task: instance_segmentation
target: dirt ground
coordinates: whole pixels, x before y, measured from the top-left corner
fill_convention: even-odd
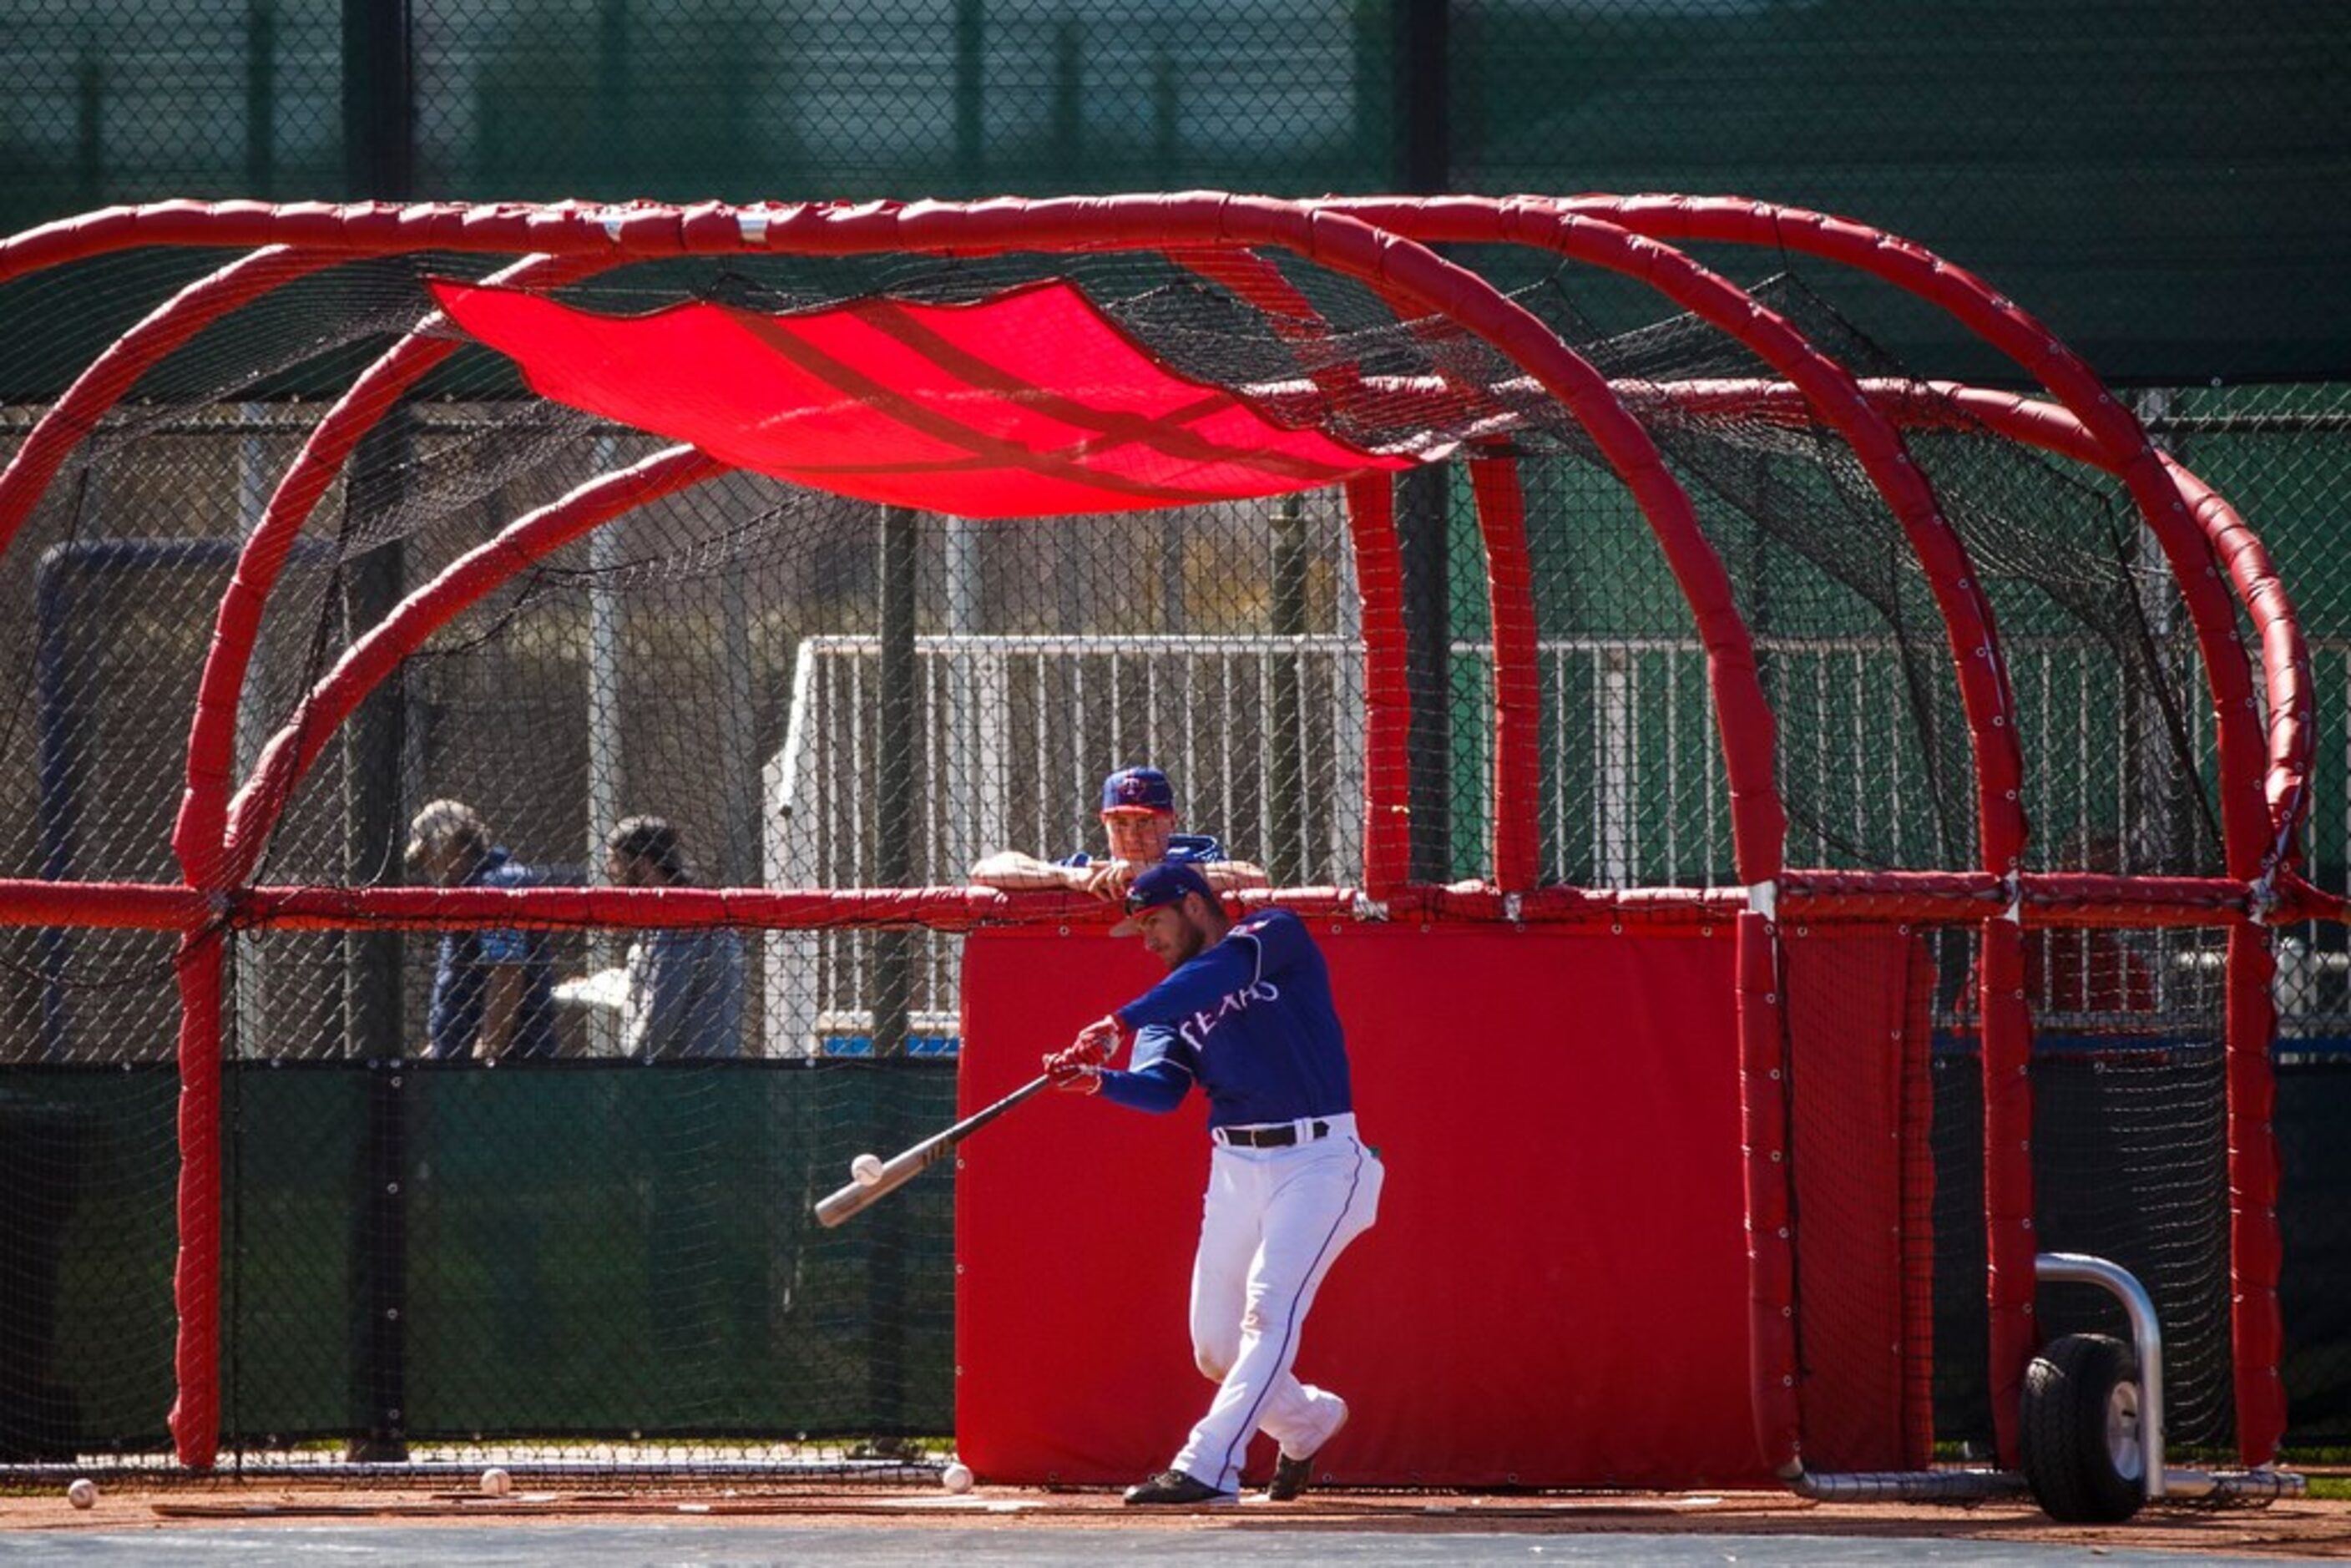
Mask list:
[[[268,1521],[480,1525],[494,1521],[518,1528],[590,1521],[705,1521],[714,1529],[769,1523],[853,1529],[883,1521],[1011,1532],[1027,1531],[1387,1531],[1423,1536],[1458,1532],[1829,1535],[1870,1539],[1965,1540],[2298,1559],[2351,1557],[2351,1500],[2289,1500],[2265,1507],[2213,1511],[2157,1505],[2121,1527],[2056,1525],[2026,1501],[1990,1501],[1973,1506],[1813,1503],[1784,1493],[1459,1495],[1332,1491],[1281,1505],[1256,1501],[1232,1507],[1143,1512],[1123,1507],[1116,1493],[984,1486],[959,1497],[932,1487],[598,1485],[522,1482],[506,1498],[424,1487],[215,1479],[196,1481],[113,1478],[89,1510],[72,1508],[61,1484],[0,1494],[0,1531],[190,1528],[213,1523],[250,1526]]]

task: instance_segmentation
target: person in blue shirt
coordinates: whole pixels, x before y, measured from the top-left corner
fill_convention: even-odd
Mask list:
[[[1144,1112],[1172,1112],[1196,1085],[1207,1097],[1212,1158],[1192,1281],[1191,1330],[1196,1364],[1218,1389],[1168,1469],[1125,1491],[1129,1505],[1177,1505],[1236,1501],[1238,1472],[1253,1433],[1264,1430],[1280,1449],[1268,1498],[1286,1502],[1306,1490],[1314,1458],[1349,1417],[1338,1395],[1300,1382],[1291,1371],[1307,1312],[1335,1258],[1375,1220],[1384,1172],[1356,1133],[1347,1053],[1323,959],[1301,921],[1286,910],[1262,909],[1234,921],[1196,866],[1163,862],[1134,877],[1115,935],[1137,935],[1171,972],[1150,990],[1081,1030],[1071,1046],[1045,1059],[1054,1086]],[[1128,1069],[1106,1066],[1130,1030],[1134,1038]]]
[[[493,1062],[505,1058],[553,1058],[558,1052],[550,955],[542,934],[512,928],[450,931],[442,937],[430,1005],[427,1048],[431,1058]],[[414,816],[405,862],[434,884],[448,887],[518,887],[537,884],[547,878],[493,843],[481,817],[465,802],[446,799],[431,801]]]
[[[723,927],[642,930],[632,944],[626,960],[627,990],[621,1011],[623,1054],[641,1061],[734,1057],[739,1053],[744,996],[744,952],[738,933]],[[624,819],[606,836],[605,864],[608,879],[618,887],[691,886],[693,880],[675,827],[661,816],[643,815]]]
[[[1161,862],[1193,865],[1213,887],[1227,891],[1266,886],[1268,877],[1259,866],[1228,858],[1214,836],[1177,832],[1174,790],[1165,774],[1154,767],[1120,768],[1102,781],[1100,810],[1110,852],[1106,859],[1081,852],[1050,862],[1016,852],[993,853],[974,865],[968,874],[973,883],[1006,891],[1071,889],[1113,903],[1121,900],[1139,873]]]

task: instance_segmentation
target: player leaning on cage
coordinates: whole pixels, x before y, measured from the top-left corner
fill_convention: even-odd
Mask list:
[[[1197,867],[1166,862],[1142,872],[1127,892],[1118,936],[1134,933],[1172,972],[1152,989],[1081,1031],[1073,1044],[1044,1062],[1056,1088],[1100,1094],[1129,1108],[1172,1111],[1196,1082],[1207,1095],[1213,1151],[1191,1289],[1191,1333],[1197,1366],[1219,1387],[1169,1469],[1126,1490],[1129,1505],[1233,1502],[1248,1442],[1261,1429],[1280,1446],[1269,1498],[1287,1501],[1306,1490],[1313,1458],[1346,1421],[1349,1409],[1337,1395],[1300,1382],[1291,1372],[1307,1312],[1334,1260],[1375,1218],[1384,1172],[1356,1134],[1346,1051],[1322,957],[1300,919],[1284,910],[1264,910],[1233,922]],[[1129,1030],[1136,1035],[1129,1069],[1112,1071],[1106,1065]]]
[[[1266,886],[1268,877],[1259,866],[1229,859],[1214,836],[1177,833],[1174,789],[1165,773],[1152,767],[1130,767],[1114,771],[1102,781],[1100,811],[1111,853],[1105,860],[1080,852],[1057,862],[1046,862],[1014,851],[994,853],[975,864],[968,874],[974,883],[1007,891],[1071,889],[1116,903],[1142,871],[1164,862],[1193,865],[1214,888],[1228,890]]]

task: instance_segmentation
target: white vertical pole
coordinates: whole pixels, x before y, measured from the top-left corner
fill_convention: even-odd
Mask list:
[[[1678,650],[1669,643],[1657,650],[1656,660],[1663,671],[1665,780],[1660,793],[1665,806],[1665,852],[1664,880],[1670,883],[1698,881],[1681,860],[1678,830],[1680,804],[1683,798],[1679,741],[1681,723]]]
[[[1700,799],[1707,800],[1707,853],[1713,854],[1716,844],[1723,845],[1723,865],[1730,865],[1730,833],[1723,823],[1723,806],[1728,806],[1726,800],[1721,800],[1721,768],[1723,764],[1723,747],[1714,737],[1714,727],[1707,728],[1707,743],[1698,749],[1698,759],[1705,765],[1707,789]]]
[[[269,496],[271,469],[263,440],[266,411],[261,403],[245,402],[237,406],[241,433],[238,443],[236,479],[240,539],[248,538],[259,521]],[[235,1049],[240,1056],[270,1054],[272,1043],[265,1039],[264,944],[249,936],[236,944],[233,994]],[[271,727],[257,696],[257,684],[249,672],[240,696],[235,726],[235,773],[238,778],[250,778]],[[250,664],[253,670],[266,668],[258,643]],[[263,619],[258,637],[266,639],[269,621]]]
[[[2163,863],[2177,841],[2171,769],[2141,763],[2129,770],[2137,794],[2131,815],[2121,826],[2126,849],[2125,870]],[[2168,647],[2179,601],[2168,572],[2135,574],[2142,615],[2155,648]],[[2128,722],[2139,738],[2143,757],[2151,759],[2157,744],[2154,738],[2166,733],[2160,703],[2155,690],[2137,693],[2137,712]],[[2143,424],[2159,425],[2170,412],[2173,393],[2168,388],[2146,388],[2130,399]],[[2160,560],[2160,547],[2151,528],[2142,520],[2137,524],[2134,544],[2139,561]],[[2189,702],[2187,707],[2201,720],[2210,716],[2210,705]],[[2151,661],[2147,672],[2150,681],[2167,680],[2168,673]],[[2198,753],[2194,750],[2183,760],[2193,777]],[[2159,445],[2168,445],[2158,437],[2151,437]]]
[[[1545,714],[1545,732],[1557,738],[1552,749],[1551,837],[1553,849],[1550,870],[1552,881],[1566,883],[1573,851],[1570,845],[1567,727],[1566,720],[1572,669],[1572,649],[1563,645],[1551,647],[1544,655],[1550,666],[1549,690],[1552,694]]]
[[[1070,693],[1071,681],[1082,678],[1077,664],[1064,665],[1056,653],[1041,646],[1033,653],[1026,683],[1034,717],[1026,766],[1036,786],[1032,793],[1032,815],[1019,842],[1049,858],[1067,837],[1071,802],[1083,798],[1064,793],[1062,737],[1073,723]]]
[[[1857,645],[1849,653],[1852,684],[1849,702],[1851,712],[1850,737],[1852,747],[1847,777],[1855,780],[1867,777],[1863,765],[1871,759],[1872,744],[1868,696],[1868,650]],[[1868,844],[1872,815],[1882,810],[1896,824],[1890,830],[1898,835],[1899,797],[1887,800],[1873,800],[1869,789],[1854,788],[1853,839],[1856,846]],[[1897,744],[1886,747],[1888,751],[1899,751]]]
[[[770,810],[764,873],[768,885],[791,889],[817,885],[821,879],[815,868],[816,846],[823,826],[820,811],[801,787],[816,774],[826,753],[820,743],[819,663],[823,656],[821,638],[804,638],[796,648],[789,707],[782,747],[767,772],[768,805]],[[801,1056],[814,1050],[821,953],[815,933],[798,930],[768,932],[762,945],[767,955],[762,1051],[768,1056]],[[834,792],[819,788],[815,792],[819,800]]]
[[[1626,648],[1614,647],[1604,650],[1602,660],[1601,744],[1603,763],[1599,806],[1602,830],[1602,860],[1604,885],[1620,888],[1632,885],[1635,854],[1634,795],[1636,744],[1634,725],[1634,683],[1631,672],[1632,653]]]
[[[589,664],[586,674],[588,766],[585,835],[588,880],[598,886],[607,884],[602,849],[605,835],[622,816],[624,783],[622,718],[622,619],[619,597],[609,578],[623,560],[622,522],[614,521],[595,528],[589,536]],[[620,1019],[611,1009],[595,1006],[587,1010],[590,1053],[601,1057],[618,1055],[621,1048]],[[619,964],[625,946],[611,932],[596,930],[587,939],[587,958],[591,970],[601,970]],[[615,436],[602,434],[591,443],[591,468],[596,475],[611,471],[618,450]]]
[[[1338,785],[1333,802],[1363,801],[1368,788],[1365,768],[1365,695],[1364,635],[1358,568],[1351,530],[1341,525],[1335,528],[1339,553],[1334,604],[1341,649],[1333,662],[1331,692],[1332,699],[1332,732]],[[1328,879],[1335,883],[1362,884],[1364,853],[1363,812],[1334,808],[1327,813],[1331,847]],[[1342,505],[1338,491],[1323,492],[1327,505]]]
[[[1898,744],[1888,747],[1889,798],[1894,803],[1907,800],[1905,777],[1902,771],[1903,747]],[[1911,839],[1904,830],[1909,815],[1898,808],[1891,812],[1892,849],[1897,864],[1907,865],[1912,863],[1907,856]],[[1889,670],[1882,676],[1889,688],[1885,696],[1887,711],[1897,711],[1903,700],[1899,670]],[[1933,825],[1931,817],[1927,828],[1931,835]]]
[[[985,799],[997,784],[979,763],[978,675],[967,640],[980,630],[979,597],[981,590],[979,543],[971,519],[951,516],[944,521],[945,624],[950,638],[946,669],[948,684],[945,727],[950,738],[944,789],[934,792],[946,814],[944,848],[954,871],[958,873],[981,852],[979,820],[986,813]]]

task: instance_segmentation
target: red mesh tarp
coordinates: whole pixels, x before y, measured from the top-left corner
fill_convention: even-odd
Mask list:
[[[1234,392],[1169,373],[1066,281],[1049,279],[970,304],[930,305],[878,297],[785,316],[698,302],[626,318],[585,311],[527,291],[434,282],[441,308],[470,335],[513,359],[540,396],[695,445],[727,463],[826,491],[962,517],[998,517],[1140,509],[1304,491],[1410,464],[1272,421]]]

